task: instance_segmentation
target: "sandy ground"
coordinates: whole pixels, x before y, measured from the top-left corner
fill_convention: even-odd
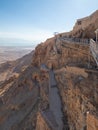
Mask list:
[[[17,59],[25,55],[26,54],[27,54],[33,50],[35,48],[31,47],[1,47],[0,45],[0,64],[5,62],[8,61],[12,61]]]

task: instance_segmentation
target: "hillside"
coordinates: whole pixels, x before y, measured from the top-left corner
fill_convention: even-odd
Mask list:
[[[0,64],[0,82],[2,82],[9,79],[9,78],[14,77],[12,76],[18,77],[20,73],[26,69],[31,63],[31,62],[33,55],[34,51],[32,51],[32,52],[26,55],[21,58],[14,61],[8,61],[4,63]]]
[[[0,87],[0,130],[64,130],[98,130],[98,72],[96,62],[93,57],[89,47],[89,41],[86,42],[84,38],[95,38],[95,33],[94,36],[90,35],[89,31],[92,32],[98,28],[97,19],[98,21],[98,10],[90,16],[91,20],[88,25],[88,16],[87,19],[87,24],[82,23],[84,28],[82,37],[79,32],[81,27],[77,27],[78,25],[76,24],[72,31],[68,33],[63,33],[55,36],[55,37],[48,39],[43,43],[39,44],[35,49],[35,51],[15,61],[5,63],[0,65],[0,75],[1,73],[0,82],[1,82]],[[79,42],[72,39],[72,37],[79,38]]]
[[[8,61],[13,61],[20,58],[21,57],[22,57],[27,54],[31,52],[33,50],[34,46],[6,46],[2,45],[4,46],[0,46],[0,64]]]

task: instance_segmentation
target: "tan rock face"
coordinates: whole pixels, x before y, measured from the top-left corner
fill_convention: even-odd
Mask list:
[[[98,10],[91,15],[82,19],[78,19],[70,35],[74,37],[87,38],[94,38],[95,40],[95,31],[98,27]]]
[[[74,44],[69,43],[65,42],[63,47],[62,44],[62,40],[60,43],[60,49],[61,53],[56,54],[55,50],[53,49],[55,45],[55,41],[54,40],[50,42],[48,45],[44,43],[44,46],[40,45],[36,48],[36,50],[34,54],[32,65],[36,65],[36,66],[40,67],[40,65],[44,63],[50,68],[58,69],[58,68],[68,65],[83,66],[87,66],[88,64],[89,56],[88,58],[89,54],[89,46]],[[91,62],[93,62],[93,60],[91,56],[90,55],[91,59]]]
[[[97,111],[97,107],[98,103],[96,99],[97,98],[98,100],[98,94],[97,97],[94,96],[97,90],[97,86],[98,82],[96,79],[97,75],[98,77],[98,72],[97,74],[93,73],[88,73],[88,77],[82,77],[82,74],[76,75],[78,74],[74,74],[71,72],[63,72],[61,73],[56,74],[56,78],[58,82],[60,92],[61,98],[62,96],[63,108],[64,112],[67,113],[69,126],[70,126],[70,130],[78,130],[83,129],[87,127],[86,121],[86,117],[88,120],[88,125],[89,123],[89,117],[87,117],[87,110],[88,111]],[[94,128],[94,122],[93,124],[91,123],[93,126]]]
[[[66,72],[69,73],[75,74],[76,75],[80,75],[86,78],[88,77],[88,74],[84,71],[86,70],[78,67],[71,67],[67,66],[66,68]]]

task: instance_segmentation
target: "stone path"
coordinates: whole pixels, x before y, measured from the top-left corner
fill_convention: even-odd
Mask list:
[[[54,73],[51,69],[49,72],[49,88],[56,87],[57,85],[55,78]]]
[[[42,112],[43,115],[46,121],[50,124],[52,124],[52,128],[54,124],[54,127],[56,127],[56,130],[63,130],[63,122],[62,118],[63,120],[62,116],[63,118],[62,107],[61,100],[60,98],[59,91],[57,87],[57,82],[56,82],[54,73],[52,69],[48,70],[49,72],[49,109],[44,111],[45,112]],[[41,68],[47,71],[47,68],[45,64],[41,65]],[[51,121],[54,119],[56,121]]]
[[[49,101],[50,109],[53,113],[55,118],[58,125],[58,129],[56,130],[62,130],[63,128],[63,121],[62,120],[63,114],[61,109],[62,109],[61,101],[58,88],[57,89],[57,84],[55,78],[54,73],[51,69],[49,72],[50,81],[49,82],[49,89],[50,87],[49,92]]]

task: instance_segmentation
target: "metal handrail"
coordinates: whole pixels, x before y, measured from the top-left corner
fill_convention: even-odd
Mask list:
[[[64,38],[59,38],[64,41],[68,41],[80,43],[85,44],[83,43],[88,44],[90,43],[90,40],[88,39],[75,38],[63,37]]]

